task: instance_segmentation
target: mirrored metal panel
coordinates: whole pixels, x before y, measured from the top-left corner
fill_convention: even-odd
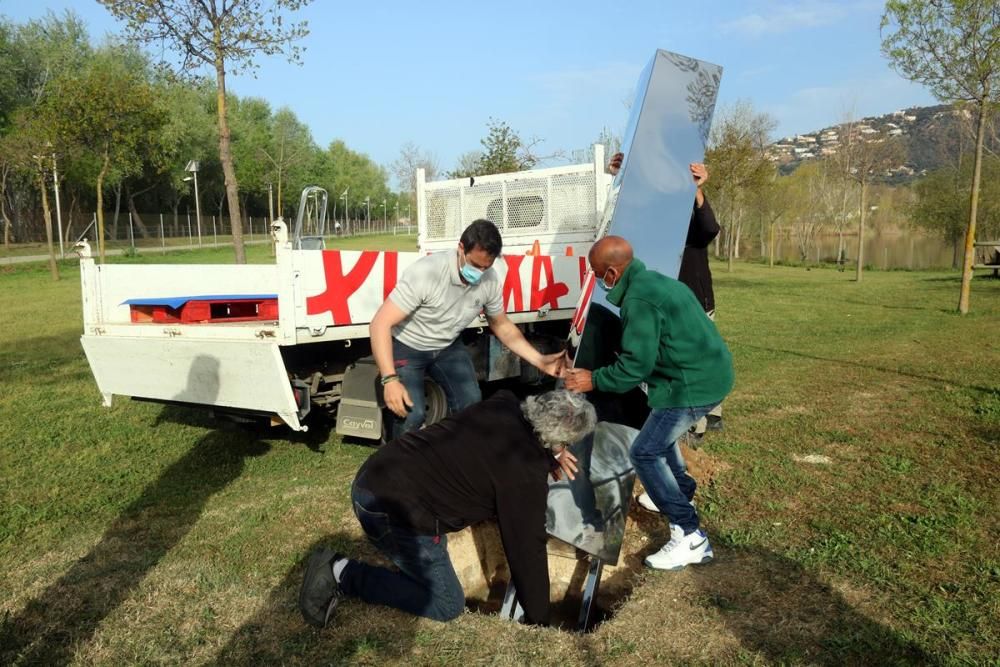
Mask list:
[[[609,233],[622,236],[631,242],[647,266],[672,277],[677,276],[694,198],[695,188],[688,167],[690,163],[703,161],[721,76],[721,67],[659,49],[640,76],[636,96],[622,143],[623,164],[613,182],[601,225]]]
[[[633,246],[637,255],[648,267],[671,277],[677,277],[696,191],[689,170],[689,164],[703,161],[722,72],[719,66],[659,49],[640,75],[622,145],[623,164],[611,187],[602,220],[600,235],[613,234],[626,238]],[[593,289],[592,276],[586,284],[570,338],[571,350],[575,350],[585,325],[589,298],[617,312],[616,308],[607,303],[603,292]]]
[[[550,481],[546,526],[549,534],[611,564],[618,562],[625,531],[625,523],[633,488],[635,476],[628,454],[629,448],[638,431],[624,425],[599,422],[593,434],[570,448],[578,460],[579,472],[574,480]]]

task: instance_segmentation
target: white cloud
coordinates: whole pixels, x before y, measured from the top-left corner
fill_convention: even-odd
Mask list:
[[[780,34],[800,29],[817,27],[835,23],[847,15],[853,8],[846,2],[831,2],[815,0],[810,2],[791,4],[775,4],[770,6],[766,12],[748,14],[728,22],[723,23],[720,29],[723,34],[756,38],[770,34]]]

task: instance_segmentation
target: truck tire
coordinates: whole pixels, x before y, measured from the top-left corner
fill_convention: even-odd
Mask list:
[[[425,381],[424,389],[425,397],[425,417],[424,426],[428,426],[445,418],[448,414],[447,397],[442,387],[429,377]],[[388,409],[384,407],[382,423],[382,436],[379,442],[380,445],[388,443],[391,439],[391,426],[394,416]]]
[[[428,377],[425,381],[424,389],[425,393],[425,418],[424,425],[429,426],[445,418],[448,414],[448,410],[447,397],[442,387],[432,379]]]

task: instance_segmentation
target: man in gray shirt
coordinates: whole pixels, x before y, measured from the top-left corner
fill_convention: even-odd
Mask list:
[[[511,351],[549,375],[558,376],[564,362],[564,353],[543,355],[526,340],[521,331],[505,314],[500,281],[492,266],[502,250],[502,241],[496,225],[481,218],[465,229],[456,250],[432,254],[422,258],[405,270],[394,289],[375,315],[370,325],[370,336],[374,357],[381,374],[386,406],[398,417],[393,424],[391,436],[395,438],[422,425],[425,419],[424,376],[428,373],[446,393],[449,411],[453,413],[481,400],[481,393],[472,361],[460,339],[461,332],[483,311],[495,336]]]

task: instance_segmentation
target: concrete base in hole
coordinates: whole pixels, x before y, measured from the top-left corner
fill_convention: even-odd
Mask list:
[[[486,611],[498,610],[505,590],[510,579],[510,574],[497,525],[491,522],[484,522],[448,535],[448,551],[467,600],[474,606]],[[589,565],[588,555],[561,541],[550,537],[548,545],[548,564],[550,583],[550,599],[554,605],[560,606],[565,601],[578,601],[581,597]],[[602,584],[597,600],[599,606],[606,607],[601,600],[613,600],[619,598],[618,591],[606,590]],[[611,579],[616,572],[624,566],[622,558],[617,565],[605,564],[602,582]]]

